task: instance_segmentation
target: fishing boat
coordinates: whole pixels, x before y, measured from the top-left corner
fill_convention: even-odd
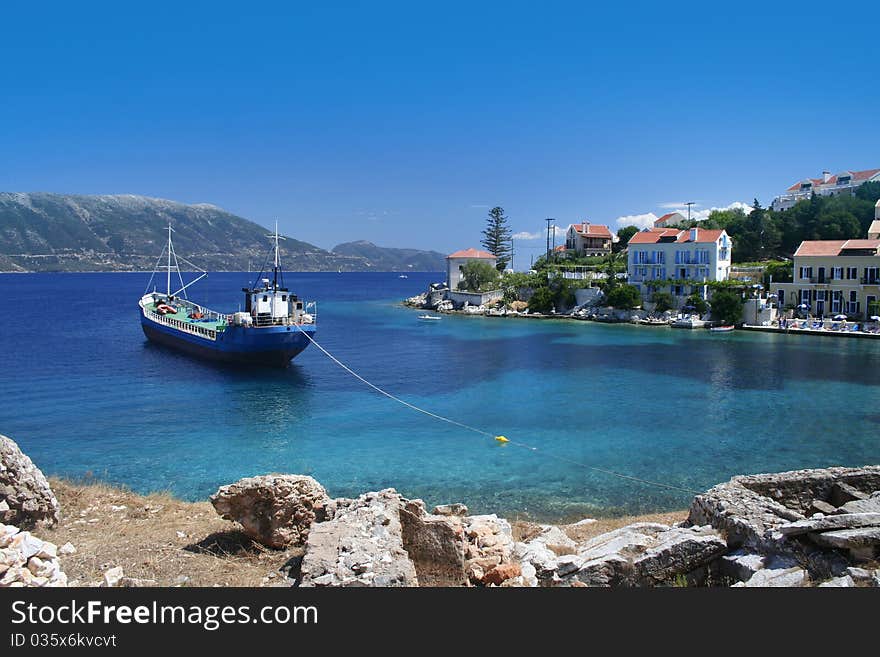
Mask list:
[[[140,319],[144,334],[150,341],[173,348],[196,357],[222,362],[249,365],[288,366],[291,360],[308,346],[316,330],[316,303],[302,300],[284,285],[279,248],[280,238],[276,224],[273,240],[274,264],[271,274],[264,277],[264,270],[260,271],[252,284],[241,289],[244,294],[244,311],[227,314],[209,309],[187,298],[187,289],[208,274],[175,252],[172,237],[172,227],[168,226],[168,239],[147,286],[148,291],[158,270],[166,269],[166,288],[164,293],[153,290],[144,294],[139,301]],[[181,261],[200,272],[198,277],[184,285],[180,268]],[[172,272],[176,272],[179,285],[172,286]],[[159,267],[164,255],[167,264]]]
[[[439,316],[437,316],[428,314],[418,315],[418,320],[438,320],[443,319]]]
[[[721,326],[714,326],[709,328],[710,331],[715,332],[729,332],[733,331],[735,327],[732,325],[723,325]]]
[[[674,328],[681,328],[692,329],[705,327],[706,322],[695,315],[689,316],[680,316],[673,321],[671,325]]]

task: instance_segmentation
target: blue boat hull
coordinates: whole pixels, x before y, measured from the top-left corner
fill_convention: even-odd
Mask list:
[[[294,326],[276,326],[259,328],[230,326],[218,334],[216,340],[188,333],[153,321],[141,313],[141,323],[145,336],[153,342],[173,348],[196,357],[219,362],[264,366],[287,367],[292,359],[306,348],[310,342],[304,331],[313,336],[316,329],[311,325],[304,325],[301,330]]]

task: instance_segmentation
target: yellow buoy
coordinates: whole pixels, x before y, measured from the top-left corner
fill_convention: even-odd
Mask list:
[[[495,440],[499,442],[500,443],[506,443],[510,441],[505,437],[506,436],[501,435],[495,437]]]

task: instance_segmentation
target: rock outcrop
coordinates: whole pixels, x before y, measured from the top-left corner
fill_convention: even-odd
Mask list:
[[[725,533],[730,548],[743,548],[743,559],[751,553],[759,558],[784,557],[805,571],[805,576],[817,582],[841,576],[854,563],[873,561],[880,553],[880,466],[867,466],[862,468],[828,468],[736,477],[694,498],[689,515],[689,522],[710,525]],[[763,573],[756,582],[770,582],[771,573]],[[779,581],[790,582],[794,576],[788,573]],[[758,570],[749,581],[759,575]]]
[[[304,543],[313,523],[331,519],[335,512],[335,502],[329,498],[324,488],[312,477],[301,475],[285,475],[276,474],[246,478],[221,488],[209,498],[215,509],[222,518],[238,522],[246,534],[263,545],[274,548],[283,548]]]
[[[398,587],[419,586],[416,570],[404,547],[400,513],[403,502],[401,497],[393,488],[377,492],[367,493],[354,500],[339,500],[334,519],[314,525],[308,535],[305,554],[301,565],[299,582],[301,586],[361,586]]]
[[[62,587],[68,584],[67,577],[61,568],[56,545],[38,538],[27,531],[22,531],[13,525],[0,524],[0,587]]]
[[[56,525],[60,516],[59,504],[44,475],[34,464],[28,456],[23,453],[15,442],[6,436],[0,435],[0,522],[9,523],[24,527],[32,527],[38,524]]]
[[[726,552],[728,546],[719,533],[710,527],[672,527],[655,523],[636,523],[598,536],[577,547],[577,552],[536,563],[538,580],[542,586],[654,586],[675,584],[681,576],[688,583],[705,583],[709,572],[705,567]]]

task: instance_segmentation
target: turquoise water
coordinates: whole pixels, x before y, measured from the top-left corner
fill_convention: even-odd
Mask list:
[[[740,473],[880,462],[880,342],[738,332],[727,334],[581,322],[452,317],[424,323],[397,301],[423,290],[438,274],[288,274],[288,284],[302,296],[318,301],[318,341],[367,379],[426,409],[539,448],[538,452],[496,442],[410,411],[371,391],[310,346],[287,370],[235,370],[203,363],[150,344],[141,333],[135,304],[149,277],[139,274],[0,275],[0,305],[6,310],[0,328],[0,432],[10,436],[49,474],[103,479],[141,491],[168,490],[188,499],[200,499],[239,477],[274,471],[312,474],[338,497],[389,486],[433,504],[463,500],[472,510],[542,518],[645,512],[686,507],[691,495],[616,478],[548,455],[698,491]],[[213,274],[196,288],[195,300],[220,310],[235,311],[246,274]]]

